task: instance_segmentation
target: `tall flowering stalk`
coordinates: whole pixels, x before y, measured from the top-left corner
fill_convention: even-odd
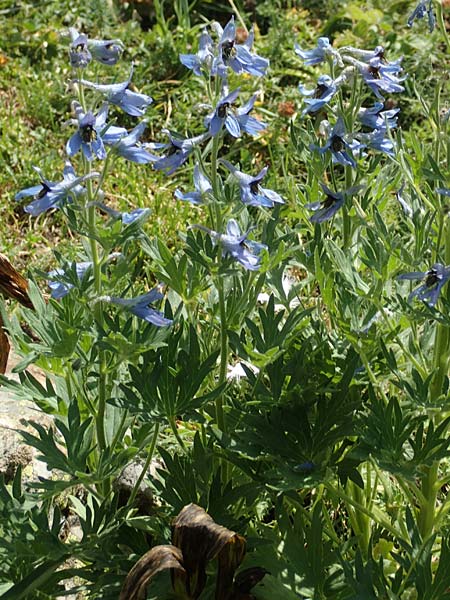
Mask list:
[[[209,92],[209,113],[203,122],[211,139],[209,161],[203,159],[201,168],[197,165],[194,172],[194,183],[196,191],[185,194],[178,190],[176,196],[196,204],[208,205],[209,227],[194,225],[207,233],[219,248],[217,272],[214,282],[218,292],[220,323],[220,352],[219,385],[223,385],[226,379],[229,358],[225,290],[225,281],[221,267],[224,260],[231,258],[237,261],[246,270],[255,271],[261,268],[261,252],[266,249],[265,245],[249,239],[250,229],[243,235],[236,219],[229,219],[225,228],[226,217],[231,212],[224,202],[223,190],[225,185],[219,171],[220,164],[225,165],[239,183],[243,203],[247,205],[273,207],[275,203],[284,202],[277,193],[260,187],[260,183],[268,168],[263,169],[257,177],[252,177],[243,173],[235,166],[220,157],[225,137],[233,139],[246,135],[262,135],[267,126],[253,114],[258,95],[254,94],[240,106],[236,105],[241,92],[240,87],[229,90],[229,74],[263,77],[269,66],[269,61],[252,52],[254,37],[252,30],[243,44],[237,41],[235,21],[233,16],[223,29],[217,22],[213,24],[214,37],[206,29],[201,33],[198,53],[180,55],[180,61],[196,75],[204,78]],[[222,395],[216,399],[216,421],[222,431],[226,431],[226,426]]]

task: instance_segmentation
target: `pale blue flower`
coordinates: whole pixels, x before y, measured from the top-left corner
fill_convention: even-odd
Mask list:
[[[145,146],[154,150],[163,150],[166,152],[154,162],[154,168],[158,170],[166,171],[166,174],[171,174],[187,160],[195,147],[210,138],[210,134],[208,132],[192,138],[185,138],[174,132],[165,129],[161,131],[169,137],[169,142],[165,143],[150,143]]]
[[[295,47],[295,53],[304,60],[304,65],[316,65],[323,62],[329,58],[331,58],[334,64],[341,64],[341,58],[339,52],[332,47],[328,37],[319,37],[316,48],[309,50],[303,50],[296,42]]]
[[[329,150],[332,154],[332,161],[346,166],[356,167],[356,162],[352,155],[346,150],[355,151],[360,149],[361,145],[354,140],[349,142],[346,138],[345,126],[342,118],[340,116],[335,125],[330,132],[329,137],[324,146],[311,145],[311,149],[316,150],[321,154],[325,154]]]
[[[242,131],[252,135],[256,135],[261,131],[265,129],[266,125],[249,114],[253,108],[257,97],[257,93],[244,105],[240,108],[234,108],[234,103],[237,99],[240,92],[240,88],[237,89],[221,98],[214,109],[205,119],[205,126],[208,127],[210,135],[214,136],[218,134],[224,126],[233,137],[240,137]]]
[[[275,203],[285,203],[279,194],[260,185],[268,170],[268,167],[264,167],[256,176],[249,175],[240,171],[225,159],[220,161],[228,168],[239,184],[241,200],[245,205],[252,206],[260,206],[272,208]]]
[[[114,152],[127,160],[140,164],[146,164],[158,161],[159,157],[150,153],[145,149],[150,146],[147,142],[143,144],[138,141],[144,132],[147,126],[147,121],[143,121],[126,135],[120,138],[114,145]]]
[[[249,229],[246,233],[242,234],[239,226],[236,220],[230,219],[227,224],[226,233],[222,234],[201,225],[194,225],[191,227],[200,229],[208,233],[215,242],[220,244],[225,256],[230,256],[236,260],[248,270],[258,270],[261,265],[263,251],[268,249],[266,245],[248,239]]]
[[[436,188],[436,192],[440,194],[445,196],[449,196],[450,198],[450,188]]]
[[[195,54],[180,54],[179,56],[181,63],[189,69],[193,71],[196,76],[201,76],[203,70],[210,71],[214,57],[214,44],[205,27],[201,34],[199,44],[199,51]]]
[[[325,199],[306,204],[305,207],[315,212],[310,218],[310,221],[316,223],[321,223],[331,219],[344,204],[346,192],[337,193],[333,191],[324,184],[320,183],[322,189],[326,195]]]
[[[102,211],[109,215],[112,219],[116,220],[120,219],[123,224],[127,226],[136,222],[142,222],[147,219],[150,214],[150,208],[139,208],[135,209],[130,212],[123,212],[119,211],[107,206],[101,202],[94,201],[94,202],[89,203],[89,206],[97,206]]]
[[[317,112],[331,100],[337,91],[337,86],[335,81],[327,75],[323,75],[318,78],[318,82],[316,88],[312,89],[306,89],[304,85],[300,84],[298,87],[299,92],[305,97],[304,102],[309,105],[303,110],[302,114],[313,113]]]
[[[173,321],[167,318],[159,311],[149,306],[152,303],[163,298],[163,294],[160,291],[160,286],[159,286],[144,294],[133,298],[128,299],[117,297],[107,296],[100,299],[123,307],[124,309],[138,317],[158,327],[162,327],[172,325]]]
[[[86,181],[100,176],[99,172],[92,172],[78,178],[71,163],[67,161],[64,168],[62,181],[58,182],[51,182],[44,177],[41,170],[37,167],[33,167],[40,177],[41,181],[39,185],[34,186],[25,189],[16,194],[15,200],[20,200],[25,197],[33,196],[34,200],[29,204],[24,207],[25,211],[33,216],[37,216],[50,209],[58,207],[64,202],[74,197],[78,197],[86,192],[82,185]]]
[[[126,129],[120,127],[108,126],[106,122],[108,111],[108,104],[103,104],[96,116],[90,111],[85,113],[82,107],[76,100],[72,104],[76,118],[73,122],[78,125],[78,129],[67,142],[66,149],[68,156],[74,156],[81,149],[87,160],[91,161],[96,157],[103,160],[106,156],[105,144],[114,144],[127,134]]]
[[[48,285],[51,290],[51,298],[58,300],[67,295],[74,285],[71,281],[73,278],[73,273],[66,269],[59,268],[48,273],[49,280]],[[92,262],[88,261],[87,262],[73,263],[72,266],[72,271],[74,271],[77,278],[81,281],[92,267]]]
[[[432,0],[420,0],[420,1],[408,19],[408,26],[411,27],[416,19],[421,19],[427,16],[428,18],[428,24],[430,33],[433,31],[436,25],[436,20],[432,5]]]
[[[129,89],[133,72],[132,68],[128,79],[122,83],[110,84],[96,84],[83,79],[74,81],[90,89],[94,89],[104,95],[109,103],[117,106],[129,115],[138,117],[144,115],[146,110],[152,101],[151,97],[145,94],[134,92]]]
[[[212,186],[209,180],[203,173],[197,163],[194,168],[194,172],[193,179],[194,183],[195,191],[183,194],[178,188],[175,192],[175,197],[181,200],[190,202],[190,203],[198,205],[198,204],[202,204],[206,195],[212,192]]]
[[[124,50],[123,43],[119,40],[116,39],[112,40],[88,40],[88,46],[93,58],[105,65],[112,66],[116,64],[120,58]]]
[[[251,53],[251,49],[254,41],[254,33],[252,29],[243,45],[236,43],[236,28],[233,15],[224,29],[216,22],[213,27],[220,38],[218,45],[218,54],[214,59],[212,64],[211,73],[226,79],[227,66],[238,74],[245,73],[255,76],[263,76],[266,72],[270,62],[266,59]]]
[[[394,128],[397,126],[397,115],[401,109],[398,108],[386,110],[383,102],[375,102],[372,107],[361,108],[358,113],[358,119],[363,125],[372,129],[378,129],[383,127]]]
[[[435,307],[441,290],[450,277],[450,267],[446,267],[439,263],[435,263],[427,272],[413,272],[401,275],[396,278],[399,280],[413,280],[422,279],[424,283],[410,293],[408,300],[410,301],[415,297],[423,301],[431,307]]]
[[[88,41],[86,36],[82,34],[81,35],[75,30],[72,27],[70,31],[71,34],[72,42],[69,48],[69,59],[72,67],[82,69],[86,68],[93,58],[89,51],[87,43]]]
[[[406,76],[401,77],[397,75],[402,71],[400,64],[401,60],[399,60],[387,63],[382,56],[375,56],[366,63],[350,57],[346,57],[347,61],[356,66],[367,84],[379,99],[383,100],[382,92],[394,93],[404,91],[404,87],[400,84],[406,79]]]
[[[385,126],[368,133],[362,133],[358,135],[358,139],[360,143],[360,148],[365,147],[382,152],[390,156],[394,156],[395,154],[394,150],[395,146],[391,139],[387,135],[387,129]]]
[[[85,68],[92,58],[106,65],[115,65],[119,59],[123,51],[124,47],[121,41],[116,39],[110,40],[105,40],[89,39],[85,34],[79,34],[75,28],[71,27],[69,33],[72,40],[70,48],[70,61],[72,66],[76,68]]]

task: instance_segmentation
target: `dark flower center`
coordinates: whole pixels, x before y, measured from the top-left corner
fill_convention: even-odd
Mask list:
[[[80,134],[83,142],[86,143],[90,143],[96,140],[97,138],[97,133],[93,126],[94,125],[88,124],[80,128]]]
[[[218,106],[217,113],[218,117],[222,119],[226,117],[228,113],[228,109],[230,106],[230,104],[229,103],[225,103]]]
[[[35,198],[37,199],[41,199],[50,191],[50,187],[43,182],[41,182],[42,188],[38,193]]]
[[[336,201],[337,199],[334,197],[330,195],[327,195],[325,199],[321,203],[321,208],[323,209],[327,209],[331,207]]]
[[[369,66],[368,69],[369,74],[373,76],[373,78],[377,79],[381,79],[380,70],[380,68],[378,67],[373,66]]]
[[[321,98],[324,93],[328,91],[328,86],[327,86],[323,84],[318,84],[314,92],[313,97],[314,98]]]
[[[177,153],[180,149],[179,147],[172,143],[170,147],[168,149],[166,154],[167,156],[171,156]]]
[[[234,41],[226,41],[222,46],[222,56],[224,61],[228,61],[231,57],[235,55],[236,51],[234,47],[235,43]]]
[[[425,283],[426,287],[431,287],[436,284],[439,280],[439,278],[435,269],[432,269],[426,273]]]
[[[345,146],[343,139],[339,136],[335,135],[331,137],[331,148],[333,152],[339,152],[343,150]]]
[[[249,187],[252,194],[257,195],[259,192],[259,181],[254,181],[250,183]]]

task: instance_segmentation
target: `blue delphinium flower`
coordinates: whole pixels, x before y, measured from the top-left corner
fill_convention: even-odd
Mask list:
[[[119,211],[107,206],[101,202],[95,201],[88,204],[88,206],[96,206],[102,211],[110,216],[114,220],[121,220],[124,225],[129,225],[139,221],[142,223],[150,214],[150,208],[139,208],[135,209],[130,212],[123,212]]]
[[[214,136],[221,132],[223,125],[233,137],[240,137],[242,131],[254,136],[266,128],[266,125],[249,114],[253,108],[257,95],[255,94],[246,104],[239,108],[234,108],[233,105],[240,93],[240,87],[232,92],[227,94],[220,99],[215,108],[205,119],[205,126],[208,127],[210,135]]]
[[[88,40],[88,46],[93,58],[105,65],[112,66],[116,64],[122,55],[124,47],[122,42],[116,39],[112,40]]]
[[[161,131],[169,137],[169,142],[165,143],[150,143],[145,146],[155,150],[165,150],[166,152],[153,163],[156,170],[161,170],[170,175],[178,168],[185,163],[196,146],[210,138],[209,131],[198,136],[191,138],[185,138],[174,132],[164,129]]]
[[[394,156],[395,154],[394,150],[395,146],[391,139],[387,135],[387,127],[381,127],[378,129],[376,129],[370,133],[359,133],[358,138],[361,148],[365,147],[382,152],[390,156]]]
[[[211,74],[226,78],[228,66],[237,74],[246,73],[255,76],[264,76],[269,65],[269,61],[251,52],[254,39],[254,32],[251,30],[245,42],[241,44],[236,43],[236,28],[233,16],[223,30],[218,23],[214,23],[214,28],[219,37],[218,52],[212,63]]]
[[[122,307],[136,316],[158,327],[162,327],[172,325],[173,321],[167,318],[159,311],[149,306],[152,303],[163,298],[163,294],[161,294],[159,286],[144,294],[130,299],[111,296],[102,297],[101,300],[122,306]]]
[[[75,28],[72,27],[68,30],[72,41],[70,48],[70,60],[73,67],[80,68],[85,68],[92,58],[103,64],[111,66],[116,64],[120,58],[124,48],[123,43],[119,40],[115,39],[111,40],[105,40],[89,39],[85,34],[79,34]]]
[[[239,185],[241,199],[244,204],[250,206],[261,206],[271,208],[277,203],[285,203],[279,194],[260,185],[268,170],[267,166],[262,169],[256,176],[249,175],[240,171],[225,159],[220,161],[226,166],[237,180]]]
[[[120,140],[121,137],[127,135],[127,130],[121,127],[109,126],[106,123],[108,111],[108,105],[104,103],[96,116],[90,111],[85,113],[81,105],[77,102],[73,100],[72,104],[76,119],[71,121],[78,125],[78,129],[67,142],[66,149],[68,155],[73,156],[81,149],[87,160],[91,161],[96,157],[103,160],[106,156],[105,144],[113,144]]]
[[[58,207],[65,201],[74,196],[76,197],[82,195],[85,191],[81,184],[89,179],[96,178],[101,175],[97,172],[92,172],[78,178],[71,163],[67,161],[64,168],[62,181],[58,182],[52,182],[43,177],[42,171],[37,167],[33,167],[35,171],[39,174],[41,181],[40,185],[30,187],[23,190],[16,194],[15,200],[20,200],[25,197],[33,196],[34,200],[23,209],[33,216],[37,216],[46,211],[52,208]]]
[[[324,184],[320,183],[323,191],[326,195],[325,199],[306,204],[305,207],[315,212],[310,218],[310,221],[316,223],[321,223],[331,219],[344,204],[346,192],[342,192],[338,193],[333,191]]]
[[[198,205],[203,203],[206,195],[212,192],[212,186],[209,180],[203,173],[200,168],[197,163],[194,168],[194,172],[193,179],[194,183],[195,191],[183,194],[178,188],[175,192],[175,197],[181,200],[190,202],[190,203]]]
[[[318,78],[318,82],[316,88],[307,90],[304,85],[300,84],[298,87],[299,92],[305,97],[304,102],[309,105],[303,110],[302,114],[304,115],[308,113],[314,113],[318,111],[330,101],[337,91],[337,86],[335,81],[328,75],[323,75]]]
[[[51,290],[51,298],[58,300],[67,295],[74,286],[69,280],[69,277],[66,270],[62,269],[57,269],[48,273],[49,280],[48,285]],[[92,262],[88,261],[86,262],[74,263],[76,274],[79,280],[83,279],[92,266]]]
[[[75,29],[71,28],[70,31],[72,42],[69,48],[69,59],[72,67],[82,69],[86,68],[93,58],[90,52],[89,53],[87,36],[78,33]]]
[[[433,9],[432,4],[432,0],[420,0],[420,1],[412,13],[409,17],[407,22],[409,27],[411,27],[416,19],[421,19],[427,16],[428,18],[428,23],[430,34],[434,29],[436,24],[436,20]]]
[[[311,149],[316,150],[321,154],[325,154],[328,150],[332,153],[332,161],[346,166],[356,167],[356,161],[346,150],[354,151],[360,149],[361,145],[356,140],[348,141],[344,138],[346,134],[343,120],[340,116],[330,132],[326,144],[322,147],[315,145],[311,145]]]
[[[413,272],[401,275],[396,278],[399,280],[413,280],[422,279],[424,283],[410,293],[408,300],[409,301],[416,297],[426,303],[433,308],[436,304],[441,290],[450,277],[450,267],[446,267],[440,263],[435,263],[427,272]]]
[[[191,227],[203,230],[208,233],[215,242],[221,244],[224,255],[229,255],[237,261],[248,270],[257,270],[260,268],[262,259],[261,255],[264,250],[267,250],[267,246],[262,244],[248,239],[249,230],[243,235],[236,220],[230,219],[227,224],[225,234],[219,233],[202,225],[192,225]]]
[[[150,145],[147,143],[142,144],[138,142],[147,127],[146,121],[142,121],[132,130],[126,135],[122,137],[118,141],[113,144],[113,149],[116,154],[130,161],[140,164],[147,164],[159,160],[159,157],[150,153],[145,149]],[[110,145],[108,140],[107,144]]]
[[[389,128],[395,128],[397,125],[397,115],[400,110],[399,108],[391,109],[386,110],[383,102],[375,102],[372,107],[361,108],[358,113],[358,119],[363,125],[372,129],[378,129],[386,126]]]
[[[74,81],[88,88],[93,89],[103,94],[108,102],[121,108],[123,111],[132,116],[143,116],[146,110],[153,100],[150,96],[132,91],[128,88],[131,82],[133,68],[128,79],[122,83],[110,84],[96,84],[83,79]]]
[[[295,47],[295,53],[304,60],[304,65],[316,65],[325,61],[330,57],[334,64],[338,64],[342,67],[342,61],[339,52],[333,48],[328,37],[320,37],[318,40],[317,47],[311,50],[302,50],[296,42]]]
[[[402,92],[405,88],[400,83],[405,80],[406,76],[400,77],[398,75],[402,70],[400,64],[400,60],[387,63],[383,57],[376,56],[370,59],[367,63],[350,57],[346,57],[347,61],[350,61],[353,65],[357,67],[363,78],[363,79],[379,99],[384,100],[381,91],[391,93]]]
[[[179,56],[181,63],[189,69],[193,71],[195,75],[200,76],[202,75],[202,70],[209,71],[211,70],[214,57],[214,44],[205,27],[201,34],[199,44],[199,51],[195,54],[180,54]]]

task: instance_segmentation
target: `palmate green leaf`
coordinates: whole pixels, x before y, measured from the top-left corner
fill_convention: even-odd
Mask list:
[[[92,421],[90,417],[81,422],[80,414],[76,402],[72,402],[69,408],[67,424],[59,419],[55,419],[55,427],[62,435],[65,442],[65,452],[61,449],[53,428],[46,428],[39,423],[29,422],[37,432],[37,436],[25,431],[21,431],[21,435],[28,444],[41,452],[39,458],[47,464],[49,470],[58,469],[73,476],[78,472],[87,472],[87,459],[93,450],[92,433]]]
[[[128,400],[135,415],[140,410],[157,418],[171,418],[177,415],[190,415],[211,397],[211,389],[206,394],[198,393],[209,379],[209,375],[215,367],[219,351],[215,351],[202,360],[197,332],[194,327],[181,322],[179,328],[168,338],[166,346],[158,349],[155,353],[147,353],[143,358],[142,363],[136,366],[130,365],[129,370],[131,378],[129,382],[120,386],[126,397],[125,405]]]
[[[0,375],[0,383],[4,389],[9,391],[19,400],[33,401],[43,410],[49,414],[56,414],[58,411],[58,406],[60,399],[50,379],[46,377],[45,387],[28,371],[23,371],[19,373],[19,382],[2,375]]]

